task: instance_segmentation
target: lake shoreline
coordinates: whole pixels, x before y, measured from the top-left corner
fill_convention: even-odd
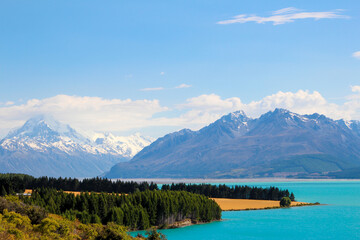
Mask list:
[[[240,209],[235,209],[225,210],[221,210],[224,212],[241,211],[250,211],[267,210],[280,209],[293,208],[300,207],[317,206],[323,206],[328,204],[312,203],[307,203],[307,204],[291,206],[289,207],[279,207],[281,206],[276,207],[260,208],[256,208]]]
[[[131,181],[140,183],[141,182],[146,182],[150,183],[151,182],[158,184],[184,183],[233,183],[262,182],[331,182],[335,181],[346,182],[355,182],[360,181],[360,179],[306,179],[284,178],[238,178],[216,179],[211,179],[195,178],[193,179],[187,178],[134,178],[113,178],[112,181],[120,180],[123,181]]]
[[[281,207],[280,206],[280,201],[269,200],[265,200],[243,199],[239,199],[219,198],[210,198],[213,200],[219,205],[223,212],[224,211],[238,211],[259,210],[274,209],[283,208]],[[290,207],[310,206],[319,205],[321,205],[318,203],[313,203],[299,202],[293,201]]]

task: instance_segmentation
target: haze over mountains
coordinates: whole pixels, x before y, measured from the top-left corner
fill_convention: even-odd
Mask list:
[[[144,147],[151,143],[154,139],[137,134],[127,137],[117,137],[111,134],[97,134],[91,137],[84,136],[69,126],[61,123],[50,117],[46,116],[39,116],[29,120],[21,127],[9,133],[5,138],[0,141],[0,171],[4,173],[8,172],[25,173],[35,176],[46,176],[79,177],[93,177],[99,175],[108,170],[115,164],[119,162],[128,160]]]
[[[360,177],[360,121],[333,120],[320,114],[304,115],[296,114],[284,109],[277,109],[254,119],[247,117],[245,113],[241,111],[232,113],[225,116],[208,126],[196,131],[185,129],[178,132],[172,133],[160,138],[134,156],[131,161],[117,164],[104,176],[111,178],[231,178],[237,177],[241,178],[270,177],[302,177],[306,178],[315,177]]]

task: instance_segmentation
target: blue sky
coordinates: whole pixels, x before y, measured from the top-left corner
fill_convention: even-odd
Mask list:
[[[360,119],[359,89],[360,79],[360,36],[360,2],[356,0],[350,1],[300,1],[260,0],[244,1],[88,1],[0,1],[0,112],[0,135],[24,122],[28,118],[37,114],[48,113],[63,121],[75,126],[100,131],[108,131],[124,134],[139,131],[155,137],[185,127],[196,129],[209,123],[221,115],[241,108],[254,117],[275,107],[285,107],[300,113],[320,112],[334,118]],[[232,23],[235,18],[239,22]]]

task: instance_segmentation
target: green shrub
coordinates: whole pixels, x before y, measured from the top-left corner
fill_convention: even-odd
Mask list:
[[[28,204],[23,204],[25,203],[21,202],[17,196],[8,196],[4,197],[0,197],[0,212],[3,212],[5,209],[10,212],[12,211],[22,215],[24,216],[28,216],[31,221],[32,224],[38,224],[42,221],[41,220],[47,217],[47,213],[44,209],[37,206],[32,206]]]
[[[55,233],[60,226],[60,225],[56,220],[48,218],[46,218],[42,220],[38,227],[38,231],[44,234],[51,235],[53,233]]]
[[[159,232],[154,228],[151,229],[146,232],[146,235],[148,235],[147,240],[166,240],[166,239],[165,235]]]
[[[290,207],[291,203],[291,199],[288,197],[283,197],[280,201],[280,207]]]
[[[24,237],[24,233],[18,229],[14,228],[16,229],[9,229],[7,232],[10,234],[15,236],[17,240],[18,239],[25,239]]]
[[[104,230],[100,239],[113,240],[128,240],[133,239],[127,234],[126,230],[127,231],[126,227],[122,226],[112,222],[109,222],[106,226]]]
[[[31,223],[30,219],[26,216],[23,216],[17,213],[13,212],[8,212],[8,211],[6,208],[3,212],[2,220],[7,222],[17,228],[24,229],[32,228],[31,227]]]

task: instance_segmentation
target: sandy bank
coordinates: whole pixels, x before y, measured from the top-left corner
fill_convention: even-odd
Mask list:
[[[215,200],[223,211],[240,210],[261,209],[275,208],[280,207],[280,201],[266,200],[260,200],[242,199],[238,199],[216,198],[210,198],[214,200]],[[313,204],[302,202],[292,202],[291,206],[292,206],[314,205]]]

